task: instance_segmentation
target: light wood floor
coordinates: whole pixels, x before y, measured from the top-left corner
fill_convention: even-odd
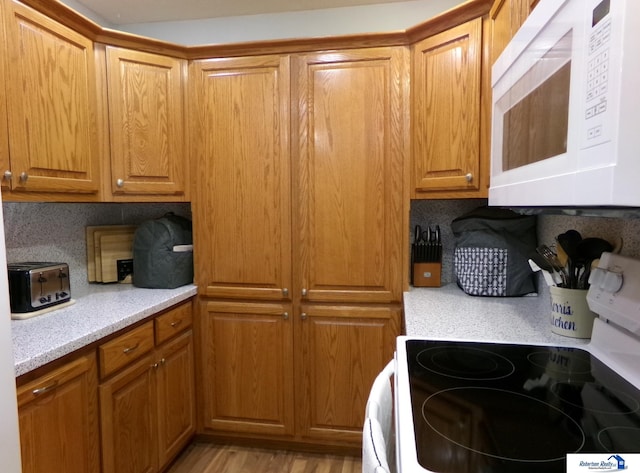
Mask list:
[[[194,443],[186,449],[166,473],[361,473],[362,469],[361,458],[319,454],[295,452],[203,443]]]

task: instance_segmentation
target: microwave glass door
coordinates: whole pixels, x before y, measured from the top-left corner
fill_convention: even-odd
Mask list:
[[[572,29],[533,62],[533,64],[496,103],[496,110],[502,111],[502,170],[507,171],[563,154],[567,152],[572,45]]]

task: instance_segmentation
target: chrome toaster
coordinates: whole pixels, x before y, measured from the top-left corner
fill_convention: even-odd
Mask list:
[[[69,301],[71,300],[69,268],[67,263],[39,262],[8,263],[8,276],[11,313],[23,313],[32,312]]]

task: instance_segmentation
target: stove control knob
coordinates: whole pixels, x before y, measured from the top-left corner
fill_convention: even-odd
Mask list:
[[[612,293],[617,293],[621,288],[623,284],[623,277],[622,273],[610,271],[608,271],[605,276],[602,282],[602,290]]]
[[[621,288],[623,284],[623,273],[611,271],[601,268],[594,268],[590,276],[589,281],[590,285],[606,292],[613,293],[611,294],[618,292]]]

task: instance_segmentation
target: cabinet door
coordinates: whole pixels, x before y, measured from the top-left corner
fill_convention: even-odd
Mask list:
[[[490,17],[492,25],[491,30],[491,51],[492,63],[496,60],[527,17],[534,4],[531,0],[494,0],[490,13]]]
[[[7,127],[7,120],[6,97],[8,85],[6,81],[7,55],[8,54],[5,36],[5,2],[0,0],[0,92],[2,96],[0,99],[0,186],[2,189],[9,188],[10,180],[5,177],[5,172],[10,172],[9,153]]]
[[[185,172],[187,161],[184,155],[184,102],[183,75],[185,61],[174,58],[108,46],[106,50],[108,81],[108,98],[111,150],[111,190],[114,195],[128,194],[133,195],[182,195],[185,191]]]
[[[142,358],[108,381],[100,385],[99,391],[100,399],[102,443],[103,473],[155,473],[158,469],[157,413],[155,373],[155,361],[153,353]]]
[[[341,306],[303,306],[296,332],[297,378],[302,381],[296,387],[296,404],[300,409],[300,433],[307,438],[313,438],[334,444],[349,443],[358,444],[361,440],[366,402],[375,377],[393,357],[395,339],[400,331],[400,309],[376,306],[345,307]]]
[[[481,123],[482,119],[481,102],[482,20],[476,19],[421,41],[413,46],[412,95],[413,184],[415,197],[425,192],[464,191],[457,197],[464,196],[464,192],[481,190],[480,161],[486,157],[481,155]]]
[[[191,153],[196,186],[194,201],[194,243],[198,248],[195,260],[195,276],[200,292],[205,296],[253,299],[288,299],[291,277],[289,111],[289,59],[277,56],[260,57],[196,61],[190,65],[190,96],[193,121],[191,128]]]
[[[161,468],[177,455],[186,444],[195,431],[195,395],[193,345],[193,333],[189,330],[175,339],[163,345],[158,349],[156,357],[159,367],[157,371],[158,401],[158,414],[159,464]]]
[[[209,302],[204,305],[202,317],[202,372],[199,379],[206,380],[203,387],[204,409],[204,427],[229,433],[251,433],[280,435],[293,434],[293,380],[292,323],[289,304],[261,304]]]
[[[97,371],[94,356],[85,356],[71,362],[36,380],[18,388],[19,422],[23,473],[100,473],[97,386]]]
[[[296,115],[293,119],[295,178],[297,185],[294,195],[296,221],[294,231],[296,240],[295,261],[298,272],[293,276],[298,290],[307,301],[391,302],[400,300],[402,287],[403,245],[406,227],[403,222],[405,196],[403,184],[404,178],[406,117],[404,111],[408,105],[404,88],[407,57],[405,48],[375,48],[362,50],[310,54],[296,58],[294,96]]]
[[[29,8],[17,2],[7,2],[7,39],[9,60],[7,90],[9,137],[11,152],[12,190],[17,191],[42,191],[80,193],[97,193],[99,186],[99,165],[97,148],[96,111],[97,107],[95,67],[93,44],[89,39]]]

